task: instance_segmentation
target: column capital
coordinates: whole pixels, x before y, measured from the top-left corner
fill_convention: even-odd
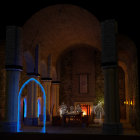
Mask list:
[[[16,71],[22,71],[23,69],[23,67],[19,65],[5,65],[5,69],[7,70]]]
[[[52,81],[52,84],[60,84],[60,81]]]
[[[27,73],[28,76],[39,77],[40,77],[40,74],[38,73],[33,72],[31,73]]]
[[[44,81],[52,81],[52,78],[46,77],[42,77],[41,80]]]
[[[101,67],[104,69],[117,68],[118,67],[118,63],[116,62],[112,62],[114,61],[110,62],[101,63]]]

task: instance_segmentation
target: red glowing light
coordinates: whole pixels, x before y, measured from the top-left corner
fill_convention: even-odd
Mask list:
[[[83,113],[83,117],[85,115],[90,115],[91,113],[91,109],[90,105],[81,104],[81,108]]]

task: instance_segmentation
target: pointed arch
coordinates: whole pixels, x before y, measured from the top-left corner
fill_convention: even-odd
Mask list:
[[[25,87],[29,82],[33,81],[37,84],[38,84],[41,89],[41,90],[43,93],[43,98],[44,102],[43,109],[43,127],[42,132],[45,133],[45,129],[46,125],[45,127],[46,121],[46,96],[45,91],[43,87],[39,81],[33,78],[28,79],[22,86],[21,86],[18,97],[18,115],[17,128],[17,132],[20,132],[20,111],[21,107],[20,109],[21,96],[22,92]]]

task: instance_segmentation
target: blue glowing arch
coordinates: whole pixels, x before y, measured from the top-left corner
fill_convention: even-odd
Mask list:
[[[21,98],[21,95],[23,90],[28,83],[32,81],[36,82],[40,87],[43,93],[43,98],[44,102],[43,109],[43,125],[42,132],[45,133],[46,131],[46,125],[45,127],[46,121],[46,96],[45,91],[43,87],[39,81],[33,78],[31,78],[25,82],[20,89],[18,97],[18,113],[17,128],[17,132],[20,132],[20,108],[21,110],[20,104],[21,100],[20,102]]]
[[[27,115],[27,101],[25,97],[24,100],[24,119]]]

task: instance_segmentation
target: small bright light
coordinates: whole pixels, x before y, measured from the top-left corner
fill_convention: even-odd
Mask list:
[[[86,114],[85,110],[83,113],[83,116],[87,115]]]
[[[126,101],[124,101],[124,104],[126,104]]]
[[[132,99],[130,103],[132,106],[133,104]]]

